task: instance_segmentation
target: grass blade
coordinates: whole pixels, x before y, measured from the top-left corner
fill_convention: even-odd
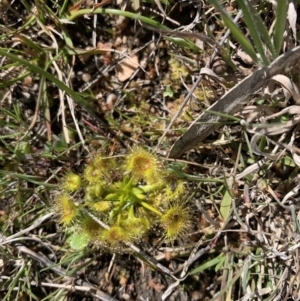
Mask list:
[[[283,35],[286,28],[286,24],[287,12],[288,5],[287,0],[279,0],[281,1],[277,1],[276,18],[276,20],[274,32],[274,39],[277,57],[279,55],[281,48],[283,40]]]
[[[242,32],[239,27],[238,27],[224,10],[217,0],[210,0],[210,1],[216,8],[220,13],[226,25],[231,32],[231,33],[237,41],[241,46],[242,48],[253,60],[255,62],[259,65],[262,66],[262,64],[257,55],[251,43],[250,42]]]
[[[271,39],[271,37],[268,31],[268,29],[263,22],[263,21],[258,13],[254,9],[251,5],[248,5],[248,9],[251,11],[253,11],[252,15],[255,20],[257,27],[257,29],[260,35],[260,37],[266,45],[271,53],[272,59],[275,59],[277,56],[274,44]]]
[[[63,83],[54,76],[40,67],[9,52],[6,49],[0,48],[0,56],[9,57],[12,61],[17,62],[26,67],[33,72],[35,72],[46,78],[50,81],[54,83],[62,90],[69,94],[76,102],[87,110],[92,114],[95,116],[95,114],[94,110],[90,104],[85,100],[77,93]]]
[[[257,21],[255,18],[256,13],[254,9],[251,10],[250,7],[248,0],[238,0],[238,3],[241,8],[243,12],[244,20],[250,33],[250,35],[257,50],[261,57],[264,64],[264,65],[268,65],[270,63],[269,62],[265,54],[264,46],[261,39],[260,34],[260,30],[258,27]]]
[[[154,20],[150,18],[134,13],[126,11],[123,11],[115,9],[110,9],[99,8],[95,9],[84,9],[72,12],[72,13],[68,18],[69,21],[72,21],[79,17],[84,15],[101,14],[108,14],[117,15],[125,17],[127,17],[134,20],[138,20],[154,27],[158,29],[169,30],[171,30],[166,26],[162,25],[161,23]]]
[[[220,253],[218,256],[208,261],[196,268],[190,272],[189,271],[189,275],[194,275],[198,273],[200,273],[206,270],[215,266],[218,266],[218,269],[224,263],[225,259],[225,257],[223,253]]]
[[[232,198],[228,190],[226,190],[226,191],[221,202],[220,210],[221,218],[222,218],[224,222],[229,218],[231,210]]]

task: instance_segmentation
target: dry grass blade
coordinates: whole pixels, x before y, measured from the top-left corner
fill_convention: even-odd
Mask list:
[[[61,267],[58,267],[52,262],[45,257],[31,250],[24,246],[20,245],[17,248],[21,254],[24,254],[36,260],[42,264],[43,266],[47,267],[51,270],[60,275],[73,280],[74,281],[75,281],[77,277],[76,276],[72,277],[66,275],[68,274],[66,270]],[[93,296],[98,300],[107,301],[118,301],[118,300],[110,296],[99,290],[99,289],[84,281],[83,280],[82,285],[76,287],[72,285],[72,289],[74,289],[80,291],[84,291],[89,293]],[[70,290],[68,285],[63,285],[62,288],[66,290]],[[47,286],[46,282],[43,286]]]
[[[228,114],[233,114],[236,112],[251,99],[253,93],[257,92],[264,84],[274,76],[283,72],[287,68],[293,67],[300,58],[300,47],[297,47],[292,50],[280,56],[268,67],[264,67],[254,72],[229,91],[207,110]],[[195,147],[211,133],[217,129],[220,125],[219,122],[225,122],[224,118],[204,112],[194,121],[185,134],[178,139],[173,146],[168,157],[177,158],[187,151]]]
[[[298,162],[297,157],[292,146],[283,145],[278,142],[273,141],[267,137],[282,134],[287,134],[295,125],[299,123],[300,119],[299,114],[300,114],[300,110],[299,106],[290,106],[280,111],[279,113],[273,114],[265,118],[265,121],[274,119],[274,118],[282,116],[286,114],[297,115],[297,116],[289,120],[283,124],[267,124],[257,125],[261,130],[259,131],[247,128],[250,133],[255,133],[251,140],[251,145],[252,151],[256,154],[263,156],[272,160],[277,160],[281,154],[276,154],[273,149],[272,154],[264,152],[259,149],[258,143],[261,138],[266,138],[273,144],[281,146],[287,150],[291,151],[292,155],[296,158],[296,162]],[[252,126],[255,128],[255,125]]]
[[[296,104],[300,105],[300,96],[299,91],[296,85],[291,79],[286,76],[282,74],[279,74],[272,77],[271,80],[266,83],[265,87],[262,88],[263,96],[268,97],[275,97],[274,102],[278,99],[282,98],[282,93],[278,93],[278,88],[276,87],[276,83],[280,85],[281,85],[283,91],[284,101],[277,101],[279,107],[286,107],[287,104],[291,97],[292,97]]]

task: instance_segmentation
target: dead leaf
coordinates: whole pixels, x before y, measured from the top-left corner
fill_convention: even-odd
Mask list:
[[[297,40],[297,32],[296,28],[297,14],[295,7],[295,4],[291,1],[290,0],[288,7],[288,21],[291,29],[292,29],[294,40],[295,38],[295,44]]]
[[[102,0],[104,1],[100,1],[102,2],[94,5],[94,9],[96,9],[100,7],[102,7],[111,3],[113,1],[111,0]]]
[[[299,124],[300,118],[298,115],[300,114],[300,106],[291,106],[284,109],[279,112],[265,118],[265,121],[287,114],[292,115],[296,115],[295,117],[289,120],[283,124],[276,124],[276,126],[272,126],[268,127],[266,123],[266,128],[259,131],[256,131],[252,129],[247,129],[248,132],[255,132],[255,133],[251,140],[251,148],[254,153],[258,155],[263,156],[269,159],[274,160],[278,159],[278,154],[270,153],[266,153],[261,151],[258,145],[259,140],[263,137],[265,137],[273,144],[277,144],[267,137],[277,135],[289,132],[295,125]],[[299,156],[295,154],[292,147],[294,140],[289,145],[285,145],[286,150],[292,151],[291,152],[294,160],[297,166],[300,162]],[[295,139],[295,133],[294,131],[292,139]]]
[[[79,1],[69,8],[69,13],[71,14],[75,13],[80,9],[82,4],[82,0]]]
[[[262,89],[262,91],[264,96],[268,95],[272,97],[279,93],[274,84],[274,82],[275,82],[279,83],[282,87],[285,100],[282,104],[278,104],[282,107],[285,107],[291,97],[291,95],[294,99],[295,103],[299,105],[300,103],[300,96],[299,91],[297,87],[292,80],[287,77],[287,76],[280,74],[273,76],[270,81],[267,82]]]
[[[200,74],[205,75],[206,75],[217,81],[222,83],[226,83],[226,80],[223,78],[217,75],[212,69],[205,67],[203,67],[202,69],[201,67]]]
[[[253,65],[254,63],[253,59],[245,52],[239,49],[237,51],[237,56],[245,63],[249,65]]]
[[[121,81],[122,82],[130,78],[139,66],[139,60],[137,55],[133,54],[131,54],[130,57],[127,57],[119,63],[116,67],[116,74],[120,82]]]
[[[103,51],[102,58],[104,65],[110,65],[112,62],[112,52],[114,51],[112,43],[106,43],[98,42],[97,45],[97,49]]]

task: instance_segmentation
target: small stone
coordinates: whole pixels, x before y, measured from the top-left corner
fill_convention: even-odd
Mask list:
[[[91,75],[88,73],[83,73],[82,76],[82,80],[85,82],[90,82],[91,80]]]
[[[203,299],[203,293],[202,293],[198,291],[193,291],[190,293],[191,301],[198,301]]]

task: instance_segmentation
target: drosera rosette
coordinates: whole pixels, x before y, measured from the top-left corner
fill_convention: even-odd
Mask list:
[[[184,181],[174,177],[167,179],[164,191],[164,193],[167,199],[168,199],[171,201],[175,200],[183,196],[186,190],[186,186]]]
[[[161,173],[162,168],[161,163],[154,154],[141,147],[134,147],[131,152],[126,158],[125,162],[124,167],[125,172],[130,174],[136,181],[140,181],[142,179],[147,183],[155,183],[161,179]]]
[[[82,249],[88,245],[90,243],[96,243],[98,242],[98,238],[102,235],[103,229],[98,223],[91,218],[92,217],[82,215],[78,221],[78,222],[74,227],[70,229],[71,234],[68,240],[68,241],[70,245],[73,249],[78,250]]]
[[[91,159],[81,176],[71,172],[67,173],[63,179],[60,187],[61,191],[57,198],[54,209],[60,215],[60,221],[70,236],[69,242],[74,249],[84,248],[89,244],[107,247],[112,250],[118,249],[122,250],[127,242],[134,243],[150,235],[164,233],[163,239],[167,243],[183,238],[191,229],[191,215],[187,205],[181,202],[186,192],[186,185],[182,178],[178,177],[176,172],[164,164],[156,155],[141,147],[134,147],[127,156],[106,158],[98,154]],[[98,225],[88,214],[92,214],[104,224]],[[155,233],[158,228],[163,231]]]
[[[101,214],[105,214],[109,212],[112,207],[113,206],[111,202],[104,200],[100,200],[87,205],[92,210],[96,212]]]
[[[115,225],[107,229],[103,230],[99,238],[100,245],[101,244],[111,249],[120,249],[124,246],[124,242],[133,242],[134,240],[134,235],[126,229],[123,227],[119,225]]]
[[[78,206],[75,204],[74,199],[70,194],[66,193],[60,193],[56,198],[53,208],[56,213],[58,213],[59,217],[59,221],[63,226],[64,227],[70,227],[74,225],[75,224],[80,212]]]
[[[170,203],[163,213],[160,220],[160,224],[163,229],[166,242],[172,243],[176,240],[182,240],[189,234],[193,227],[192,217],[190,208],[185,204],[181,204],[178,200]]]
[[[94,157],[85,169],[84,174],[84,180],[91,184],[101,182],[101,181],[110,179],[111,173],[111,171],[115,169],[116,165],[116,160],[113,159],[115,158],[106,158],[99,154],[98,154],[94,156]]]
[[[80,176],[76,174],[71,171],[68,171],[64,177],[63,177],[61,185],[61,190],[71,193],[78,191],[82,186],[82,181]]]
[[[141,214],[143,212],[134,212],[136,211],[133,205],[131,205],[126,213],[122,215],[122,219],[121,220],[120,225],[129,232],[130,232],[135,240],[139,239],[145,235],[150,229],[151,225],[151,220],[148,214],[146,217],[145,215]]]
[[[152,193],[148,195],[148,198],[151,204],[157,208],[165,207],[177,200],[183,197],[186,192],[186,182],[176,176],[173,172],[168,170],[169,171],[165,171],[162,175],[162,180],[160,181],[161,185],[159,190]]]
[[[105,185],[105,183],[103,182],[96,182],[94,183],[90,183],[85,186],[85,193],[84,200],[87,202],[93,202],[100,199],[103,193],[103,188]]]

